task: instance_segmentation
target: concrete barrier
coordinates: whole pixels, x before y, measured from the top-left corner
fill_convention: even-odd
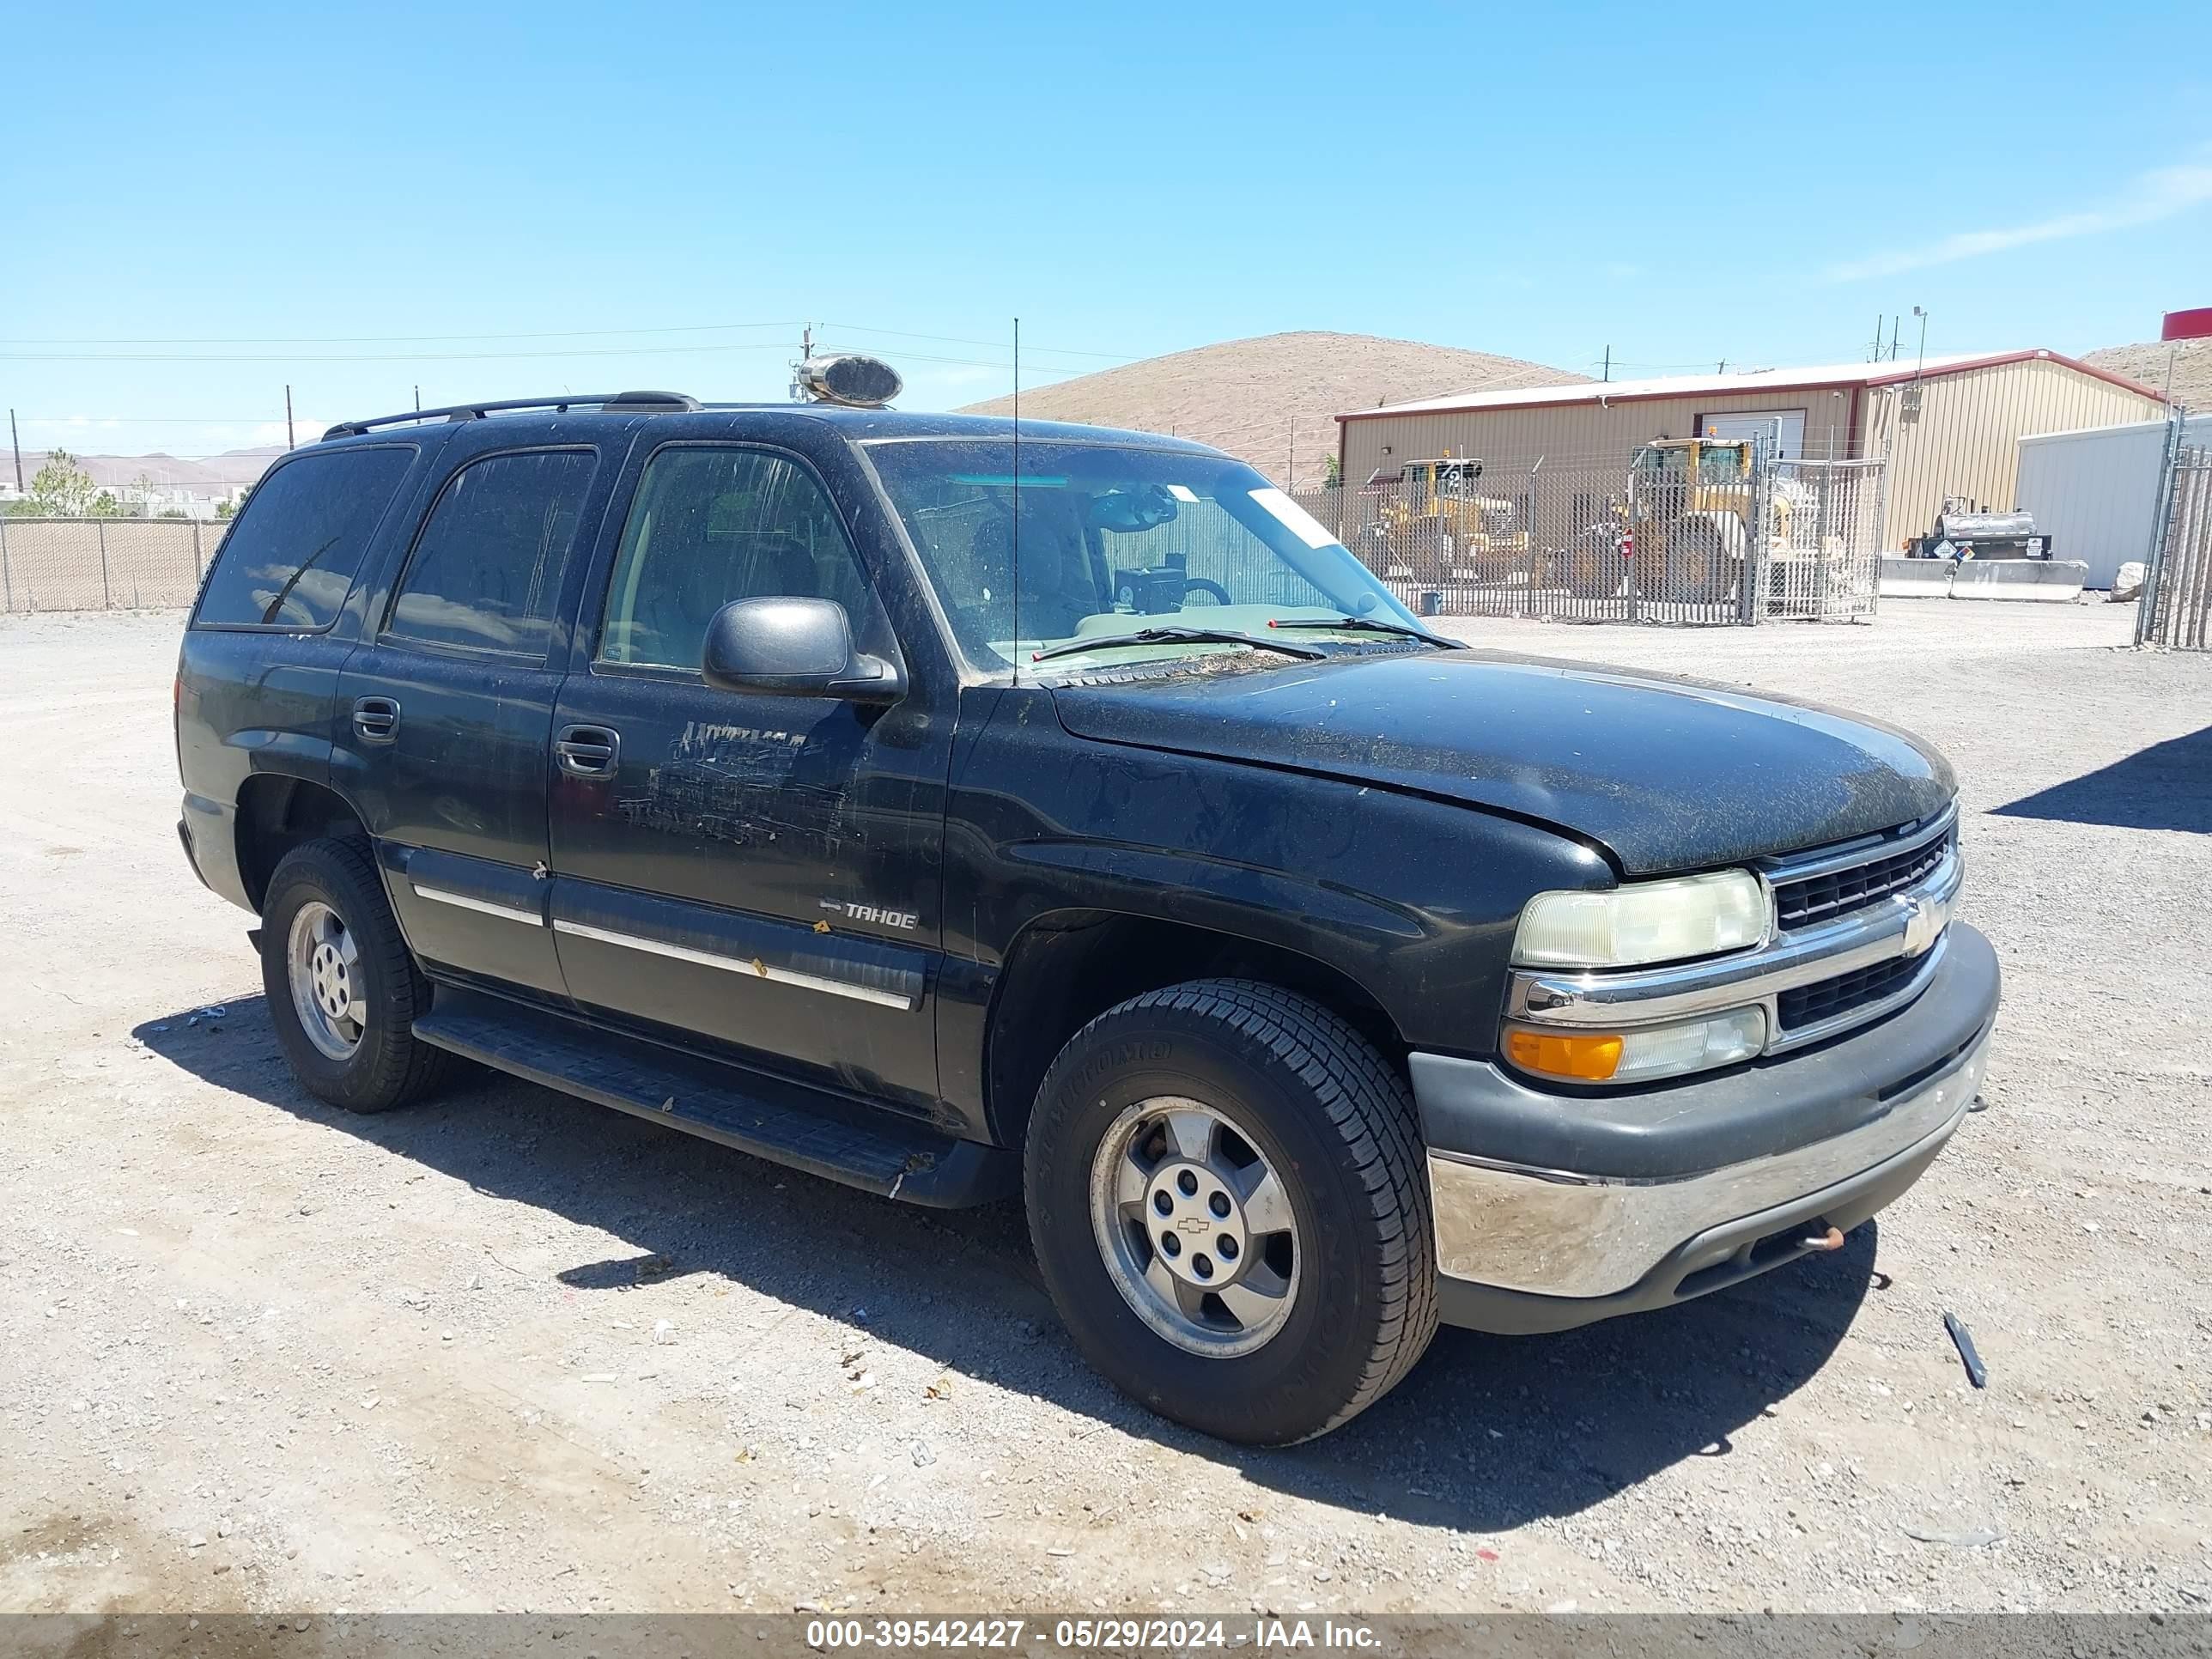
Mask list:
[[[2083,592],[2088,565],[2081,561],[1974,560],[1959,563],[1951,582],[1950,597],[1955,599],[1971,599],[2069,603],[2078,599]]]
[[[1916,558],[1887,554],[1880,559],[1878,593],[1881,598],[1944,598],[1949,594],[1954,565],[1952,561]]]

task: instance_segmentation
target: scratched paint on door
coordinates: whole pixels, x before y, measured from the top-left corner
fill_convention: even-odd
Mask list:
[[[738,846],[763,846],[799,837],[798,853],[827,860],[850,837],[844,811],[850,763],[803,731],[692,721],[687,724],[672,745],[666,760],[648,770],[645,793],[618,799],[616,810],[634,826],[672,835],[712,839]]]

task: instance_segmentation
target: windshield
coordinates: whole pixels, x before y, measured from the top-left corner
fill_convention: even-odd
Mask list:
[[[1701,445],[1699,469],[1700,483],[1727,483],[1739,482],[1748,470],[1744,450],[1737,445]]]
[[[1054,441],[1022,442],[1018,539],[1012,444],[1008,441],[878,441],[867,453],[918,551],[963,653],[978,670],[1000,674],[1050,648],[1096,639],[1099,648],[1054,657],[1054,669],[1078,672],[1109,664],[1251,650],[1237,643],[1158,639],[1116,646],[1103,641],[1147,629],[1202,629],[1267,636],[1270,622],[1324,622],[1347,617],[1413,626],[1412,617],[1332,534],[1249,466],[1225,457]],[[1343,643],[1372,646],[1376,634],[1344,630]],[[1328,642],[1324,629],[1298,631],[1300,643]],[[1021,574],[1018,606],[1013,580],[1017,538]]]

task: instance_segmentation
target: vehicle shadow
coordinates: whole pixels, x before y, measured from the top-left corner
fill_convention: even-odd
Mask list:
[[[2077,822],[2139,829],[2161,829],[2212,833],[2212,726],[2192,733],[2150,745],[2119,761],[1990,810],[1994,816]]]
[[[865,1194],[538,1087],[469,1068],[439,1098],[389,1115],[356,1116],[322,1104],[297,1087],[278,1049],[263,997],[228,1004],[217,1036],[183,1013],[140,1024],[134,1034],[155,1053],[204,1080],[497,1195],[623,1239],[625,1252],[569,1264],[550,1276],[574,1291],[611,1295],[673,1274],[710,1274],[842,1322],[946,1366],[1235,1468],[1256,1484],[1353,1510],[1481,1533],[1578,1512],[1685,1458],[1728,1455],[1734,1433],[1815,1374],[1848,1330],[1874,1276],[1875,1227],[1860,1228],[1844,1248],[1679,1308],[1544,1338],[1504,1339],[1448,1329],[1400,1389],[1339,1431],[1285,1451],[1240,1448],[1166,1424],[1121,1396],[1087,1367],[1058,1324],[1033,1267],[1018,1203],[957,1212],[927,1211]]]

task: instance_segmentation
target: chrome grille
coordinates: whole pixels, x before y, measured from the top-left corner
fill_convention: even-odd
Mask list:
[[[1774,886],[1778,925],[1784,931],[1823,921],[1859,908],[1918,882],[1934,870],[1951,849],[1956,833],[1954,829],[1930,841],[1838,870],[1777,882]]]
[[[1894,958],[1806,987],[1781,993],[1777,999],[1777,1018],[1784,1030],[1794,1031],[1870,1005],[1902,989],[1925,964],[1924,956]]]
[[[1541,1026],[1593,1030],[1654,1025],[1758,1004],[1768,1012],[1767,1054],[1778,1054],[1863,1027],[1911,1001],[1934,976],[1945,954],[1944,933],[1961,879],[1954,808],[1894,831],[1758,862],[1777,904],[1778,925],[1759,947],[1705,958],[1613,970],[1518,967],[1508,985],[1505,1018]]]

